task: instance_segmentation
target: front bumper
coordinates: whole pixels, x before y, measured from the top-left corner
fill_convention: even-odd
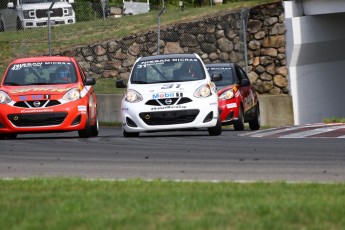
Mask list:
[[[0,133],[27,133],[44,132],[67,131],[74,131],[84,129],[87,119],[87,99],[81,99],[79,100],[55,106],[44,108],[20,108],[5,104],[0,106]]]
[[[240,106],[240,102],[235,98],[231,98],[233,99],[225,100],[219,100],[218,103],[220,111],[220,117],[222,124],[232,124],[233,121],[238,120]]]
[[[156,131],[175,130],[201,128],[207,128],[216,126],[217,120],[219,115],[218,110],[218,104],[213,101],[215,101],[213,97],[208,97],[210,98],[195,99],[193,103],[188,103],[178,106],[168,106],[158,107],[147,105],[143,102],[133,103],[122,101],[122,115],[123,127],[126,132],[145,132]]]

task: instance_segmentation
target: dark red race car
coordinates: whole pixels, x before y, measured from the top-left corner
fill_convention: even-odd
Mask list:
[[[213,64],[206,64],[206,67],[210,75],[215,74],[222,74],[222,80],[215,82],[218,98],[218,104],[219,106],[222,125],[233,125],[236,131],[240,131],[244,130],[244,123],[249,123],[250,130],[256,130],[260,129],[260,111],[258,97],[254,88],[251,84],[246,73],[239,65],[232,63],[217,63]]]

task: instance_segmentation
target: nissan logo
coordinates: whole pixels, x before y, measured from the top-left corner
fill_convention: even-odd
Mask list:
[[[169,99],[166,99],[165,102],[168,106],[169,105],[173,102],[172,101],[169,97]]]
[[[33,105],[36,107],[39,107],[41,103],[39,102],[41,101],[34,101]]]

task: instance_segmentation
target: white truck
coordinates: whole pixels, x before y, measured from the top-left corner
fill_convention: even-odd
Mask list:
[[[48,14],[50,14],[50,25],[73,24],[76,22],[75,17],[75,13],[71,4],[74,3],[74,0],[9,0],[6,7],[1,7],[5,9],[0,9],[0,31],[27,29],[30,28],[42,27],[47,26],[48,22]]]

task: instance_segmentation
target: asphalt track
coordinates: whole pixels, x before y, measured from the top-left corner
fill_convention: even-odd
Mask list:
[[[224,130],[221,136],[211,137],[206,130],[157,133],[145,133],[137,138],[123,138],[120,127],[101,127],[99,137],[84,139],[78,138],[78,132],[46,134],[31,134],[19,135],[16,140],[0,140],[0,178],[58,177],[72,177],[92,179],[126,179],[130,178],[176,180],[219,181],[268,181],[345,183],[345,124],[326,125],[316,124],[308,127],[284,127],[266,130],[237,132],[230,128]],[[305,135],[311,131],[313,135]],[[337,135],[329,134],[336,131]]]

